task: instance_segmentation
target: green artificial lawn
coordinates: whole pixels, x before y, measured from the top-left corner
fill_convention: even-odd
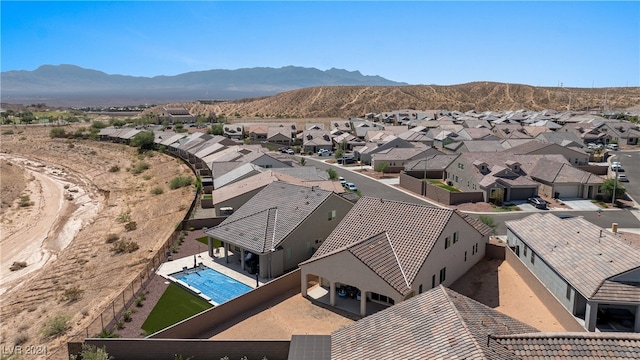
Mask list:
[[[171,282],[141,327],[149,334],[154,333],[212,307],[212,305],[201,298],[190,293],[174,283]]]
[[[215,239],[212,239],[214,248],[222,247],[222,244],[220,240],[213,238]],[[208,246],[208,237],[206,236],[198,238],[196,240]]]

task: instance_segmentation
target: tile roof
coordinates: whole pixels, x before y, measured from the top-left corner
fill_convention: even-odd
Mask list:
[[[303,263],[310,262],[344,251],[351,252],[402,294],[407,294],[407,284],[412,284],[434,245],[451,218],[458,215],[483,235],[489,234],[491,228],[480,226],[466,216],[455,210],[368,197],[362,197],[322,244],[310,259]],[[391,253],[397,259],[389,258],[389,249],[394,249]],[[364,247],[373,246],[370,253]],[[404,279],[398,278],[401,272]]]
[[[536,329],[498,312],[486,306],[442,286],[437,287],[335,331],[331,337],[331,359],[399,359],[403,358],[418,359],[517,359],[519,358],[496,342],[487,342],[489,335],[502,335],[537,332]]]
[[[632,269],[640,268],[640,252],[607,231],[579,217],[567,219],[561,219],[552,214],[532,214],[522,219],[506,221],[505,225],[526,244],[547,264],[568,282],[587,299],[593,298],[606,280]],[[618,300],[614,298],[609,300]]]
[[[617,359],[621,360],[628,359],[638,359],[640,352],[640,334],[630,333],[595,333],[591,332],[569,333],[540,333],[505,335],[491,335],[491,338],[507,350],[511,351],[522,360],[534,359],[538,360],[551,359]]]
[[[449,154],[436,154],[427,158],[427,168],[430,170],[443,170],[451,164],[459,155],[455,154],[447,155]],[[405,165],[405,171],[413,171],[424,170],[425,166],[425,160],[421,159],[409,163]]]
[[[530,176],[535,179],[539,179],[546,182],[558,184],[570,183],[589,184],[601,184],[605,181],[600,177],[591,173],[578,169],[567,163],[560,163],[546,159],[541,159],[535,167],[530,171]]]
[[[602,300],[615,299],[619,301],[632,302],[640,304],[640,279],[636,282],[622,282],[605,280],[593,297],[594,300]]]
[[[237,245],[256,253],[264,253],[279,246],[281,242],[319,206],[327,200],[333,193],[325,190],[277,181],[268,185],[237,210],[219,225],[208,230],[206,234],[223,241]]]

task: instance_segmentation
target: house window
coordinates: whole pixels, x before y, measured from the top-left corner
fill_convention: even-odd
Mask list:
[[[450,241],[450,237],[446,237],[445,240],[445,249],[446,249],[451,245]]]
[[[478,243],[476,243],[475,246],[475,253],[478,253]]]
[[[535,260],[535,254],[532,250],[530,260],[531,264],[534,264]]]
[[[567,282],[566,287],[566,298],[569,299],[571,298],[571,287]]]
[[[419,293],[420,295],[423,291],[423,286],[421,283],[419,286]]]
[[[440,270],[440,283],[444,282],[446,279],[446,267],[445,267]]]
[[[432,275],[432,283],[431,287],[434,288],[435,286],[435,281],[436,275],[434,275],[436,274]]]
[[[336,210],[331,210],[330,212],[329,210],[328,216],[328,220],[330,221],[336,217]]]
[[[457,230],[455,233],[454,231],[453,238],[453,243],[456,244],[454,243],[458,242],[459,238]]]
[[[459,179],[457,175],[455,177],[455,181],[456,183],[459,182]]]
[[[464,254],[464,260],[466,263],[467,259],[467,251],[465,251]]]
[[[526,245],[524,247],[524,252],[523,253],[525,258],[527,255],[527,249],[528,249]]]
[[[473,245],[472,248],[472,255],[475,255],[475,245]]]

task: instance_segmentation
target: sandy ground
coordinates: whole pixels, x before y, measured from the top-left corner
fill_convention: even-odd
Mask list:
[[[14,134],[3,134],[1,138],[0,166],[2,198],[0,253],[0,347],[6,349],[19,344],[23,346],[45,346],[48,357],[66,358],[64,346],[71,335],[84,329],[135,277],[183,218],[193,197],[192,188],[170,190],[168,184],[172,177],[193,175],[185,165],[171,157],[156,153],[151,157],[139,155],[135,149],[125,145],[86,140],[49,139],[49,127],[12,127]],[[69,315],[69,330],[56,337],[43,337],[42,330],[46,322],[59,315]],[[115,255],[106,240],[108,234],[116,234],[120,239],[136,242],[140,248],[134,253]],[[127,232],[117,218],[127,212],[138,227]],[[139,175],[132,174],[128,169],[143,161],[151,167]],[[78,301],[67,301],[64,292],[77,288],[80,294]],[[27,266],[19,271],[10,271],[9,267],[16,261],[26,262]],[[156,187],[163,188],[164,194],[154,196],[150,190]],[[29,206],[19,207],[20,198],[28,196]],[[107,170],[116,164],[121,170],[113,173]],[[78,127],[65,127],[66,132],[74,132]]]

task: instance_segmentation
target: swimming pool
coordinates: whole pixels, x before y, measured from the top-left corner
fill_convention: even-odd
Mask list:
[[[217,304],[221,304],[237,297],[252,290],[252,288],[219,272],[207,267],[203,268],[194,272],[186,273],[179,273],[174,275],[175,279],[180,280],[190,286],[199,290]]]

